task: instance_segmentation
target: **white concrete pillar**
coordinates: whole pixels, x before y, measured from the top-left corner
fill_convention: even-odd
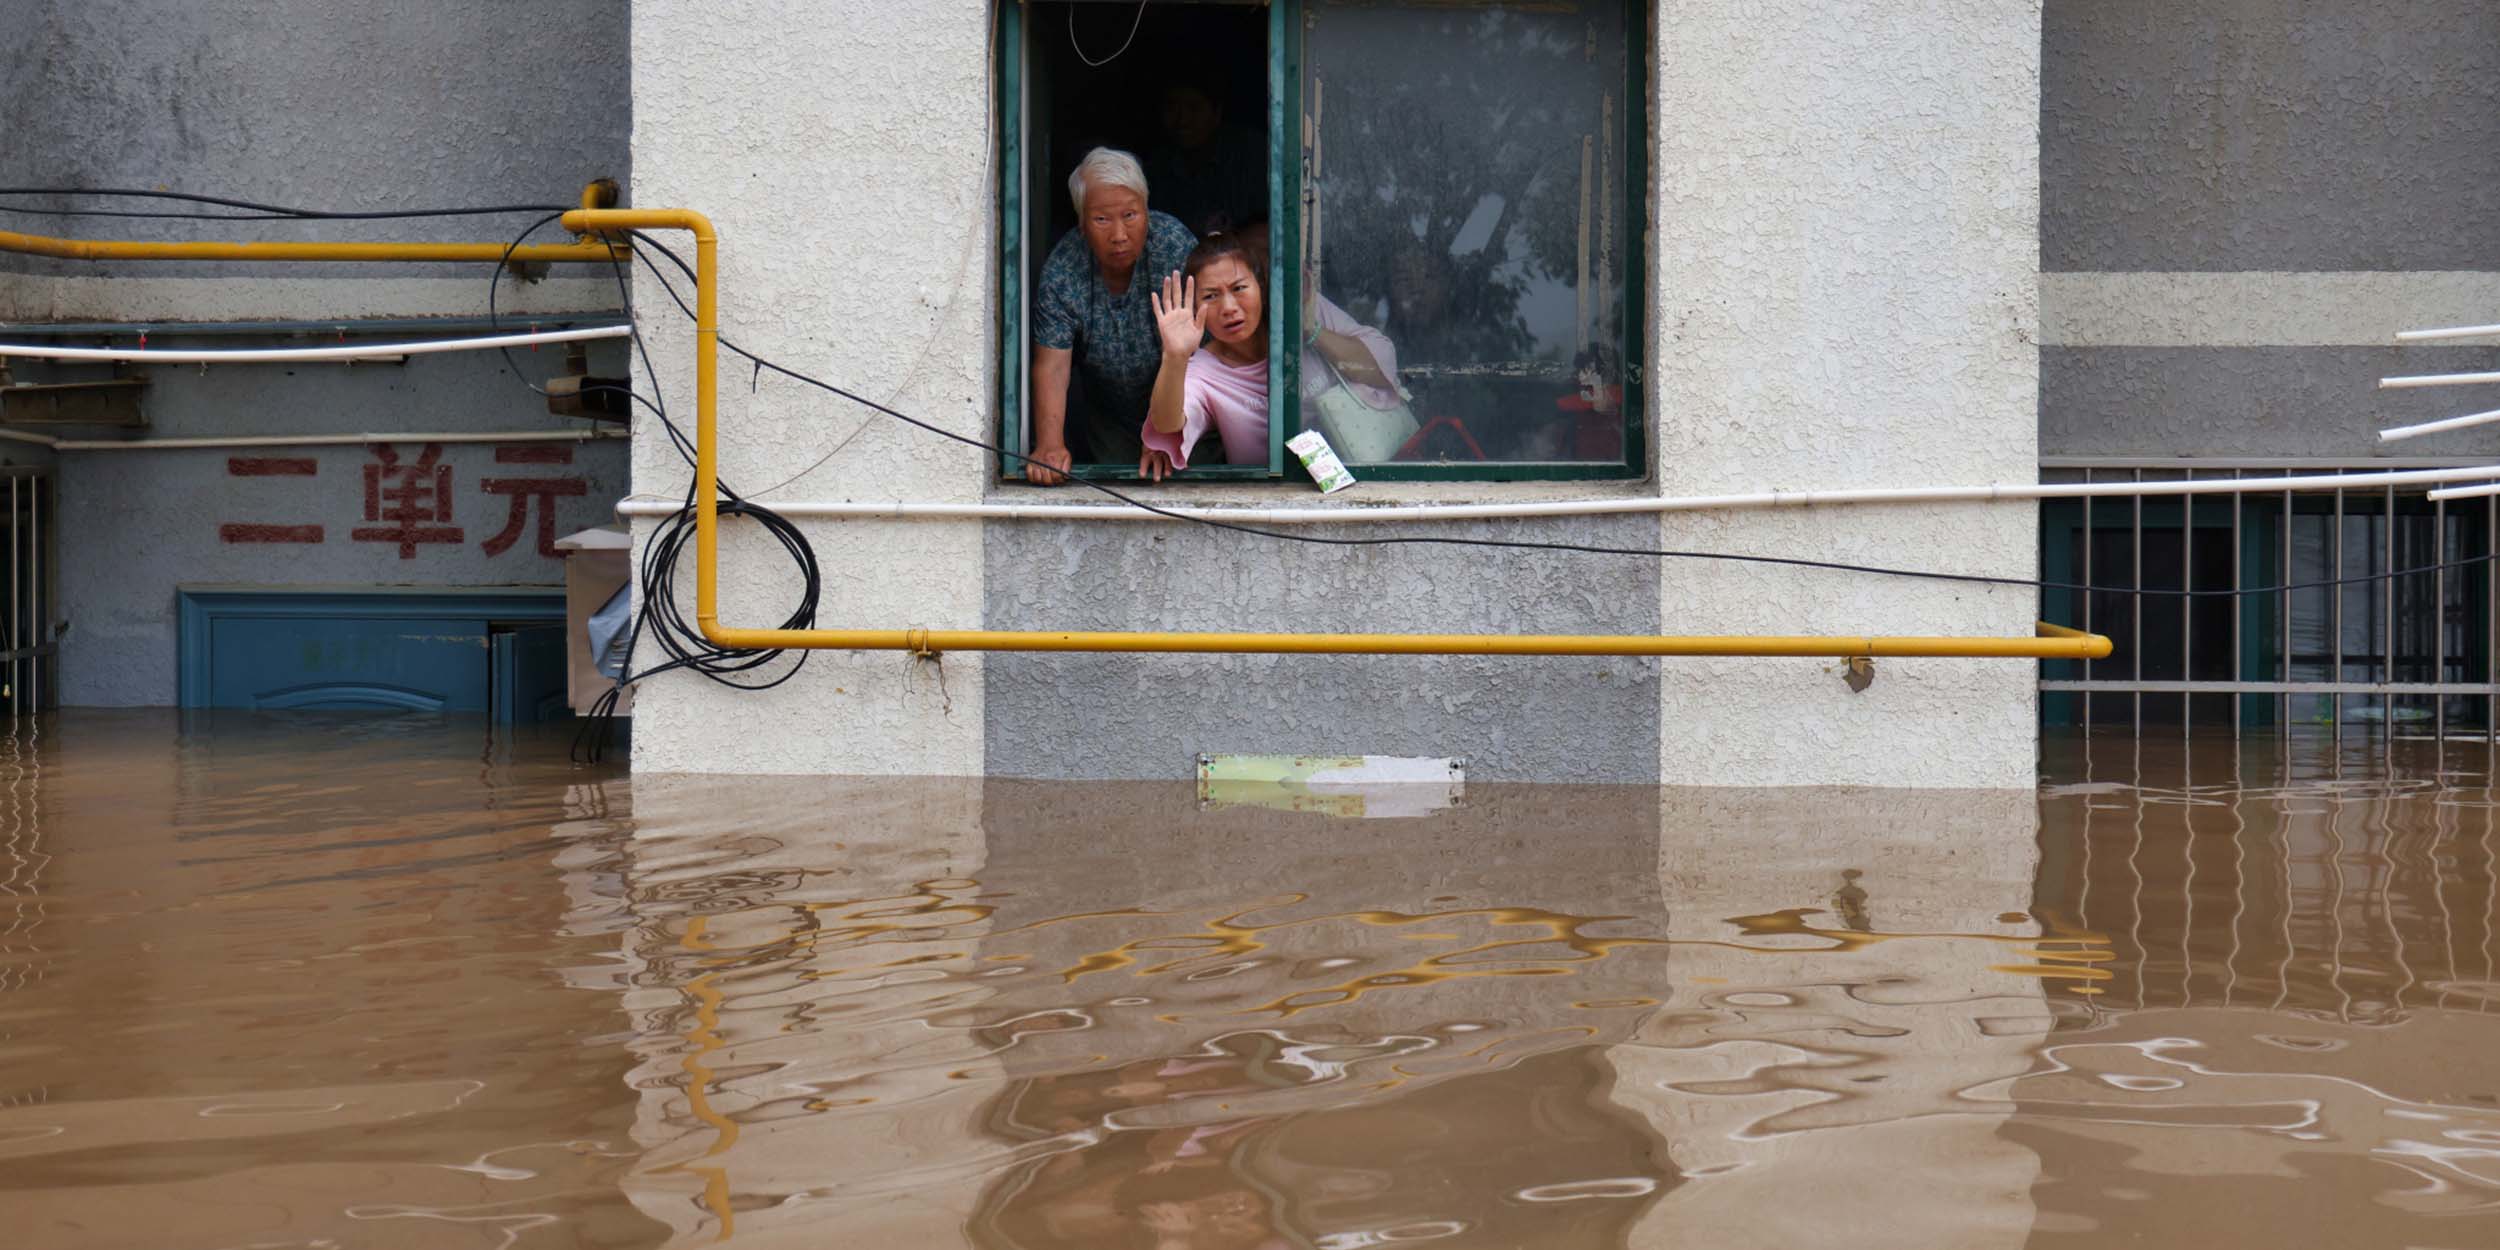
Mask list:
[[[2040,18],[2037,0],[1961,0],[1837,9],[1721,0],[1661,0],[1657,11],[1649,389],[1664,493],[2029,480],[2036,471],[2038,146]],[[1880,664],[1873,688],[1851,695],[1832,666],[1784,660],[1675,661],[1665,667],[1661,779],[1670,784],[2029,786],[2034,760],[2036,667],[2023,662],[1926,660]],[[1842,633],[2029,634],[2035,615],[2033,592],[1700,562],[1670,562],[1662,579],[1662,630],[1671,633]],[[2035,567],[2035,515],[2030,508],[1986,504],[1669,516],[1661,528],[1665,546],[2021,576]]]
[[[988,438],[995,407],[990,357],[995,259],[989,5],[983,0],[756,0],[704,7],[644,1],[633,6],[634,206],[689,206],[707,213],[721,233],[721,329],[740,345],[956,432]],[[764,694],[733,691],[680,672],[643,684],[634,709],[636,771],[979,775],[983,765],[981,656],[961,653],[930,663],[895,653],[818,653],[795,680]],[[720,376],[723,481],[768,505],[778,498],[978,500],[988,466],[983,455],[810,387],[767,375],[750,390],[750,367],[724,350]],[[984,576],[979,523],[803,522],[825,571],[821,626],[978,628]],[[797,595],[797,572],[768,536],[747,522],[724,525],[721,618],[735,625],[778,625]],[[636,374],[692,435],[692,330],[646,271],[634,283],[658,375]],[[681,498],[690,475],[652,415],[637,414],[634,479],[637,492]],[[638,547],[655,527],[636,522]],[[683,253],[684,236],[660,236]]]

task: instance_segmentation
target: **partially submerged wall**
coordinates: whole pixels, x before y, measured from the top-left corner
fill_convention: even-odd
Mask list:
[[[73,706],[160,706],[176,700],[177,587],[188,584],[322,585],[340,588],[550,585],[563,582],[562,559],[542,541],[606,522],[627,485],[625,449],[608,442],[507,444],[401,442],[371,446],[251,447],[63,454],[58,465],[62,704]],[[492,352],[415,356],[403,365],[233,365],[155,368],[146,400],[153,438],[317,434],[382,430],[451,433],[559,426]],[[526,367],[554,368],[561,348],[518,353]],[[622,372],[622,350],[602,343],[595,365]],[[236,341],[175,338],[160,345],[226,347]]]
[[[373,211],[503,204],[573,205],[591,178],[629,179],[627,11],[607,0],[558,0],[521,9],[484,0],[377,6],[310,0],[99,5],[33,0],[11,7],[13,37],[0,51],[0,107],[11,133],[0,149],[0,186],[171,189],[328,210]],[[387,446],[66,453],[56,459],[61,701],[78,706],[174,703],[176,585],[203,582],[360,588],[545,584],[561,581],[561,565],[538,544],[542,516],[561,534],[604,521],[628,484],[621,445],[443,446],[450,490],[423,542],[382,541],[393,506],[367,497],[367,466],[416,465],[429,454],[421,440]],[[360,341],[356,318],[476,318],[488,312],[491,265],[61,262],[0,253],[0,323],[159,323],[147,346],[226,348],[304,342],[302,326],[214,336],[168,334],[166,322],[320,322],[323,342]],[[567,430],[523,384],[562,371],[562,348],[515,352],[516,370],[494,354],[416,357],[404,365],[143,367],[145,431],[57,430],[72,438]],[[88,239],[506,241],[533,215],[302,223],[0,214],[0,229]],[[505,277],[495,304],[526,328],[532,316],[619,306],[616,275],[577,268],[525,282]],[[19,198],[13,206],[228,212],[167,202]],[[600,343],[590,355],[595,372],[622,373],[622,348]],[[20,365],[20,382],[102,375]],[[72,345],[137,346],[127,333],[68,336]],[[6,443],[0,457],[20,464],[49,458],[28,445]],[[504,539],[515,501],[527,509],[520,530]],[[403,325],[382,338],[427,337]]]
[[[1666,494],[2028,481],[2035,470],[2037,137],[2039,24],[2036,4],[1961,0],[1834,19],[1820,9],[1728,3],[1663,4],[1657,66],[1652,379],[1660,485]],[[2033,767],[2036,666],[2019,661],[1879,661],[1874,687],[1851,696],[1828,664],[1723,659],[1669,663],[1660,779],[1687,784],[2029,785]],[[2035,622],[2031,591],[1680,561],[1661,576],[1667,632],[2027,635]],[[2017,577],[2034,572],[2034,523],[2025,508],[1975,503],[1668,516],[1660,537],[1666,546]]]
[[[640,2],[634,10],[637,202],[700,208],[721,231],[722,330],[743,346],[969,437],[988,437],[995,391],[986,362],[994,322],[988,5],[980,0],[852,0],[830,5],[781,0],[722,9]],[[655,771],[980,774],[986,657],[963,653],[929,663],[891,652],[813,654],[798,677],[767,693],[738,692],[680,673],[644,685],[635,705],[635,767]],[[723,353],[721,480],[769,505],[777,498],[979,500],[987,471],[982,454],[795,383],[770,378],[751,390],[741,363]],[[821,624],[971,628],[983,620],[982,526],[975,522],[805,523],[825,572]],[[798,592],[791,562],[751,525],[724,526],[721,617],[733,625],[778,623]],[[647,272],[636,275],[636,298],[654,334],[660,391],[683,420],[692,418],[691,333]],[[637,493],[681,499],[690,474],[648,413],[638,414],[633,458]]]
[[[1655,17],[1649,384],[1657,472],[1629,493],[2023,480],[2034,464],[2039,22],[2036,7],[1967,0],[1850,24],[1726,3],[1666,3]],[[740,694],[676,673],[647,684],[636,706],[636,767],[656,771],[991,773],[1057,777],[1180,777],[1200,751],[1465,755],[1476,778],[2028,786],[2033,762],[2034,666],[2023,662],[1889,661],[1861,695],[1816,661],[1406,659],[827,653],[770,693]],[[746,345],[972,437],[994,429],[995,274],[987,3],[925,0],[909,5],[753,3],[726,15],[645,2],[634,20],[638,202],[700,207],[723,232],[723,330]],[[994,521],[803,522],[826,566],[823,624],[879,627],[2028,634],[2034,597],[2022,592],[1684,562],[1393,549],[1359,556],[1174,526]],[[749,390],[739,364],[724,364],[723,478],[766,499],[1077,501],[1079,492],[994,484],[984,455],[784,381]],[[1440,525],[1436,533],[1818,557],[2021,576],[2034,566],[2028,509],[1967,507]],[[734,521],[724,528],[723,619],[761,625],[786,614],[796,579],[766,540]],[[1359,499],[1478,501],[1601,495],[1605,486],[1457,483],[1357,489]],[[662,328],[658,381],[678,412],[691,409],[690,351],[665,297],[645,275],[636,294]],[[688,475],[646,417],[635,450],[639,491],[680,493]],[[1299,485],[1145,491],[1156,500],[1314,503]]]

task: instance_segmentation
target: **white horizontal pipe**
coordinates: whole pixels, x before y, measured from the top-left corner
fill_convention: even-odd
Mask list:
[[[2403,331],[2394,335],[2398,341],[2411,342],[2500,335],[2500,325],[2488,325]]]
[[[805,518],[1018,519],[1154,521],[1205,519],[1257,524],[1342,523],[1433,521],[1751,509],[1841,504],[1967,502],[2081,497],[2190,495],[2301,491],[2500,479],[2500,464],[2453,468],[2259,478],[2077,483],[2037,483],[1958,487],[1887,488],[1473,505],[1346,506],[1326,508],[1250,508],[1167,506],[1173,517],[1121,505],[790,501],[757,500],[780,515]],[[671,516],[683,505],[675,500],[630,496],[616,507],[618,516]]]
[[[2435,501],[2469,498],[2476,498],[2500,494],[2500,481],[2460,487],[2437,489],[2429,492],[2428,499]]]
[[[488,349],[621,337],[632,334],[632,326],[617,325],[467,338],[296,348],[203,350],[80,348],[40,344],[0,343],[0,356],[105,362],[158,363],[254,363],[333,360]]]
[[[334,434],[194,437],[127,440],[71,440],[24,432],[0,430],[0,437],[46,446],[57,451],[143,451],[212,448],[359,445],[382,443],[537,443],[574,442],[626,438],[625,433],[600,429],[540,432],[385,432]]]
[[[2412,375],[2380,378],[2379,385],[2380,389],[2392,389],[2475,384],[2500,382],[2500,372]]]
[[[2380,434],[2381,441],[2390,442],[2500,421],[2500,409],[2383,430]]]

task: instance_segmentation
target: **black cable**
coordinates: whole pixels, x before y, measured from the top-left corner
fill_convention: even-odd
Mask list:
[[[722,685],[748,690],[768,690],[791,679],[804,667],[811,652],[780,649],[737,649],[715,646],[684,618],[677,601],[676,569],[691,549],[696,527],[693,486],[689,481],[684,504],[661,524],[646,546],[640,563],[642,601],[629,629],[620,662],[621,676],[595,701],[584,724],[576,731],[571,753],[577,761],[596,764],[604,759],[624,691],[637,682],[672,671],[684,669]],[[810,544],[795,524],[762,506],[743,499],[728,483],[716,480],[716,487],[727,499],[715,509],[719,516],[749,516],[773,535],[800,570],[800,596],[781,629],[814,628],[822,587],[821,570]],[[611,266],[619,288],[621,307],[646,374],[657,376],[639,325],[625,268],[612,257]],[[692,468],[697,449],[666,412],[664,403],[623,388],[653,412],[683,460]],[[646,632],[669,658],[638,672],[633,668],[633,659]],[[777,676],[744,678],[792,653],[798,658]]]
[[[154,199],[252,210],[269,216],[239,219],[363,220],[466,217],[532,212],[565,212],[579,206],[534,204],[370,211],[334,211],[296,208],[223,197],[154,190],[114,188],[0,188],[0,196],[109,197]],[[50,215],[86,215],[73,210],[4,209]],[[142,214],[118,212],[91,215],[133,216]]]
[[[694,512],[691,485],[685,505],[663,524],[643,554],[640,583],[645,596],[629,630],[622,658],[623,676],[597,699],[575,735],[570,755],[579,762],[596,763],[604,758],[624,690],[638,681],[676,669],[690,669],[713,681],[744,689],[767,689],[779,685],[805,666],[806,653],[779,675],[760,680],[740,680],[737,675],[759,670],[787,652],[780,650],[734,650],[715,647],[681,614],[676,601],[675,567],[687,549]],[[786,628],[812,627],[821,593],[821,573],[811,549],[795,525],[764,508],[746,503],[724,482],[719,487],[729,501],[718,508],[721,515],[751,516],[776,536],[800,567],[802,594]],[[696,446],[670,418],[662,401],[624,386],[593,383],[582,390],[620,392],[653,413],[676,449],[691,466]],[[513,253],[528,237],[563,215],[550,211],[528,225],[507,245],[490,278],[487,320],[490,332],[500,329],[499,283]],[[610,258],[631,339],[647,373],[656,374],[640,331],[623,265]],[[633,659],[647,633],[670,658],[637,673]],[[542,397],[546,391],[527,380],[506,347],[501,355],[518,382]]]
[[[1326,546],[1434,545],[1747,563],[1969,584],[2009,586],[2097,594],[2163,595],[2189,598],[2267,594],[2359,584],[2481,565],[2500,559],[2500,552],[2406,569],[2266,587],[2206,588],[2111,587],[2037,579],[1954,573],[1760,555],[1447,536],[1331,537],[1263,528],[1160,507],[1094,480],[1070,477],[1074,481],[1136,509],[1167,518],[1264,538]],[[762,368],[821,389],[934,434],[1014,460],[1030,462],[1029,456],[928,423],[845,389],[766,360],[719,335],[718,343]],[[694,314],[639,245],[634,250],[689,319]],[[694,276],[690,266],[666,246],[635,231],[632,238],[666,256],[688,277]],[[1351,512],[1348,521],[1360,521],[1360,512]]]
[[[490,278],[487,318],[490,335],[500,330],[497,305],[501,277],[511,263],[511,257],[529,236],[562,216],[562,210],[543,215],[525,227],[505,248]],[[546,391],[523,376],[512,356],[510,346],[497,348],[507,366],[523,385],[542,398],[546,396]]]
[[[242,221],[293,221],[306,219],[283,213],[224,213],[135,210],[81,209],[49,209],[0,204],[0,213],[35,216],[64,217],[96,217],[183,220]]]
[[[645,548],[640,564],[641,605],[629,631],[620,666],[623,673],[594,704],[585,724],[575,732],[573,758],[592,764],[603,759],[622,692],[638,682],[675,670],[689,670],[719,684],[745,690],[767,690],[785,683],[803,669],[811,652],[776,649],[732,649],[714,646],[680,611],[675,578],[678,565],[688,557],[697,531],[691,484],[684,505],[663,521]],[[799,568],[801,593],[779,629],[813,629],[822,591],[821,569],[807,539],[795,524],[777,513],[734,496],[716,507],[718,516],[749,516],[771,534]],[[637,672],[632,658],[646,632],[669,658]],[[770,677],[741,678],[793,653],[798,658],[786,669]]]
[[[1092,479],[1068,478],[1137,510],[1173,519],[1269,539],[1332,546],[1437,545],[1750,563],[1913,579],[2102,594],[2162,595],[2188,598],[2272,594],[2343,586],[2483,565],[2500,558],[2500,552],[2393,571],[2264,587],[2204,588],[2111,587],[2077,583],[1729,553],[1442,536],[1330,537],[1267,529],[1159,507]],[[505,248],[505,263],[526,237],[575,206],[506,205],[457,208],[339,212],[296,208],[216,196],[122,188],[0,188],[0,196],[98,196],[159,199],[254,210],[263,216],[65,210],[0,207],[0,211],[65,216],[81,215],[251,220],[358,220],[477,216],[524,212],[545,213]],[[762,358],[721,335],[718,343],[757,365],[925,430],[1012,461],[1033,462],[1023,453],[932,425],[845,389]],[[659,414],[673,443],[691,459],[691,445],[655,401],[624,388],[592,387],[598,390],[619,389]],[[636,230],[631,237],[663,254],[691,279],[694,271],[676,252]],[[635,251],[688,318],[694,313],[639,247]],[[499,264],[489,297],[489,328],[496,324],[495,303],[503,264]],[[649,359],[637,327],[634,337],[649,372]],[[507,347],[502,354],[516,376],[520,375]],[[745,505],[750,516],[768,513],[758,505]],[[522,383],[545,395],[524,377]]]

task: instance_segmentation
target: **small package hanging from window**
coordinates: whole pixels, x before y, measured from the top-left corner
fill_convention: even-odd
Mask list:
[[[1331,448],[1323,434],[1316,430],[1307,430],[1289,439],[1285,444],[1297,457],[1324,494],[1332,493],[1354,485],[1356,481]]]

